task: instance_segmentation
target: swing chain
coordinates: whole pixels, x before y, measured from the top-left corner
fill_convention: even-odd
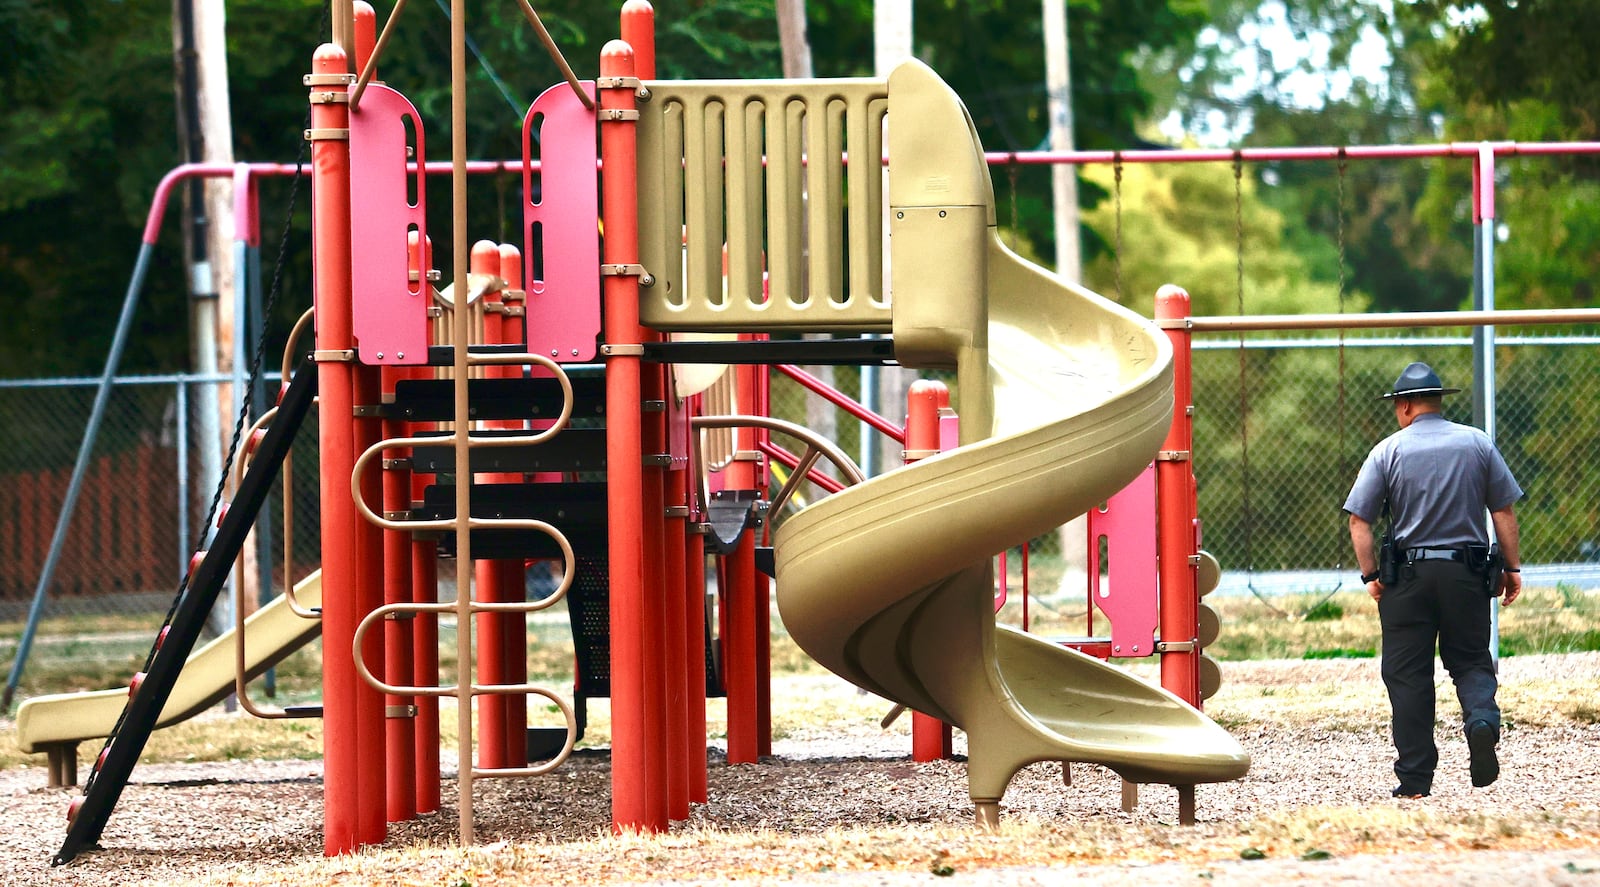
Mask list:
[[[1123,162],[1121,152],[1118,150],[1113,152],[1114,194],[1114,220],[1115,236],[1113,257],[1114,265],[1114,284],[1118,303],[1123,303],[1122,259],[1123,249],[1123,211],[1122,200]]]

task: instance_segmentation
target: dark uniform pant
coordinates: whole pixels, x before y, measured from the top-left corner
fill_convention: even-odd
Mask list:
[[[1464,564],[1446,560],[1426,560],[1402,567],[1399,585],[1385,589],[1378,605],[1383,634],[1381,672],[1391,702],[1393,739],[1397,753],[1394,770],[1405,790],[1429,792],[1439,757],[1434,739],[1435,697],[1433,657],[1436,641],[1440,659],[1453,680],[1466,726],[1482,719],[1499,730],[1500,713],[1495,700],[1497,681],[1489,647],[1490,612],[1483,577]]]

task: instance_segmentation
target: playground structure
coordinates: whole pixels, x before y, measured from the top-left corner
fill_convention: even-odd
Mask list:
[[[97,841],[150,729],[172,716],[188,651],[315,388],[321,418],[323,560],[317,616],[324,643],[324,705],[325,762],[325,848],[332,854],[383,840],[386,822],[437,808],[437,697],[455,696],[462,738],[459,780],[462,840],[470,840],[473,779],[547,772],[575,742],[579,714],[553,691],[525,683],[522,615],[567,597],[576,622],[584,585],[605,595],[605,687],[586,686],[582,661],[577,693],[612,698],[613,822],[620,828],[662,829],[704,794],[704,697],[709,682],[728,694],[730,761],[753,760],[770,750],[765,665],[767,580],[757,569],[765,454],[783,460],[770,440],[760,366],[796,353],[809,362],[885,362],[958,368],[967,444],[986,438],[991,389],[1007,417],[1020,405],[987,380],[985,287],[961,288],[1020,261],[988,250],[994,211],[982,155],[957,98],[927,70],[910,62],[886,82],[651,83],[651,10],[637,1],[624,8],[624,41],[607,46],[599,81],[554,87],[532,105],[524,133],[526,194],[533,190],[536,119],[540,192],[524,205],[527,242],[466,248],[461,150],[456,150],[456,282],[435,294],[425,207],[423,125],[400,93],[370,80],[382,45],[369,9],[347,22],[354,58],[334,43],[317,50],[310,86],[316,291],[314,368],[295,373],[210,550],[198,559],[186,593],[75,805],[61,862]],[[1045,756],[1108,763],[1135,779],[1193,783],[1240,776],[1247,762],[1235,742],[1197,712],[1199,651],[1187,631],[1185,701],[1098,665],[1072,676],[1126,709],[1116,728],[1132,733],[1115,752],[1063,743]],[[1096,373],[1094,352],[1126,335],[1142,339],[1092,399],[1117,405],[1134,389],[1137,420],[1096,433],[1116,460],[1105,481],[1010,528],[1034,535],[1131,479],[1149,463],[1170,416],[1170,346],[1140,319],[1083,292],[1076,307],[1105,315],[1085,324],[1088,337],[1051,346]],[[884,117],[890,117],[888,186],[889,237],[938,266],[887,263],[897,307],[881,292],[884,167],[844,161],[851,144],[881,155]],[[708,548],[720,554],[720,669],[707,681],[699,569]],[[530,766],[525,697],[546,695],[566,714],[565,739]],[[434,639],[439,614],[457,616],[460,685],[439,687]],[[556,593],[530,604],[521,590],[524,558],[554,556],[564,568]],[[763,335],[778,332],[895,333],[895,341],[842,338],[798,352]],[[441,546],[462,562],[455,602],[438,602],[430,560]],[[731,364],[702,391],[669,382],[668,364]],[[963,564],[961,590],[992,601],[988,551]],[[978,811],[989,822],[1017,755],[997,756]],[[876,684],[894,699],[960,723],[965,711]],[[778,574],[804,586],[808,569],[787,557],[787,529],[777,534]],[[1046,275],[1024,270],[986,281],[1001,287],[1058,288]],[[797,430],[808,452],[789,461],[800,478],[829,447]],[[831,643],[804,616],[796,634],[814,653]],[[765,120],[722,119],[722,108],[766,106]],[[1049,666],[1016,661],[1024,681],[1050,683]],[[1088,716],[1062,703],[1047,714],[1058,728]],[[973,674],[994,670],[985,649],[971,648]],[[1141,726],[1164,718],[1172,735],[1140,738]],[[593,170],[597,157],[608,173],[602,206]],[[604,429],[567,426],[582,416],[603,415]],[[566,371],[601,358],[604,376]],[[949,462],[929,457],[918,470],[936,476]],[[603,482],[594,482],[596,447],[604,440]],[[733,342],[673,341],[732,332]],[[1193,590],[1197,555],[1181,559]],[[762,155],[775,174],[759,192]]]
[[[381,42],[369,10],[352,18],[351,53],[330,44],[318,50],[309,79],[314,123],[317,348],[314,380],[322,414],[326,848],[330,854],[383,840],[386,823],[438,808],[438,697],[454,696],[460,721],[461,838],[471,840],[472,780],[557,767],[576,739],[581,710],[520,674],[523,614],[565,598],[600,623],[579,694],[612,698],[613,821],[620,828],[661,829],[705,796],[704,699],[709,684],[728,694],[730,762],[767,753],[765,459],[838,486],[813,471],[819,453],[838,457],[823,440],[796,458],[769,440],[763,366],[788,362],[883,362],[956,369],[961,412],[959,447],[825,499],[786,522],[775,535],[779,606],[791,631],[811,655],[856,683],[969,732],[972,793],[980,821],[991,822],[1016,767],[1035,760],[1087,761],[1112,767],[1131,781],[1177,784],[1193,817],[1193,785],[1243,775],[1239,745],[1197,711],[1205,691],[1199,552],[1186,406],[1187,299],[1177,289],[1157,300],[1161,327],[1067,285],[1013,257],[996,240],[988,171],[959,101],[929,70],[908,63],[887,80],[699,84],[652,81],[650,10],[631,1],[600,78],[555,87],[533,104],[525,130],[525,195],[537,164],[542,189],[525,207],[522,245],[467,244],[458,145],[453,267],[468,270],[436,296],[420,183],[409,201],[407,179],[426,164],[421,120],[396,90],[371,82]],[[1103,655],[1160,654],[1164,692],[1095,660],[995,626],[989,558],[1082,512],[1133,480],[1159,489],[1159,626],[1111,615],[1112,638],[1080,644]],[[188,711],[184,663],[267,482],[308,403],[310,381],[290,387],[157,653],[97,760],[59,859],[68,859],[98,839],[147,733]],[[546,756],[530,754],[524,698],[550,698],[569,722]],[[720,669],[707,667],[701,591],[707,550],[719,555]],[[460,662],[479,662],[448,688],[437,677],[436,617],[454,613]],[[557,558],[565,569],[556,594],[523,601],[524,558]],[[455,601],[439,602],[432,563],[441,543],[463,564]],[[765,334],[826,331],[841,336],[893,333],[892,340],[770,341]],[[888,168],[844,162],[851,145],[875,157],[886,116]],[[667,369],[698,363],[731,367],[697,383]],[[893,303],[881,290],[883,217],[893,246],[887,261]],[[1156,585],[1139,588],[1131,612],[1156,613]],[[603,207],[593,170],[597,156],[607,171]]]

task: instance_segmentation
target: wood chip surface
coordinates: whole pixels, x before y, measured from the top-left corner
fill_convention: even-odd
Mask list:
[[[323,859],[320,761],[239,761],[187,764],[141,764],[118,804],[99,849],[62,868],[48,864],[64,835],[66,806],[77,790],[47,789],[44,765],[0,771],[0,885],[463,885],[647,883],[1060,884],[1071,878],[1095,882],[1511,884],[1600,885],[1600,654],[1512,657],[1501,664],[1505,715],[1501,781],[1486,789],[1471,788],[1455,700],[1441,672],[1438,729],[1441,763],[1431,799],[1394,801],[1386,703],[1374,660],[1225,663],[1225,687],[1206,709],[1243,742],[1255,762],[1246,779],[1198,788],[1198,824],[1177,826],[1176,794],[1166,786],[1144,786],[1134,812],[1122,811],[1119,779],[1099,766],[1075,765],[1069,787],[1058,764],[1033,765],[1018,775],[1006,797],[1003,829],[994,835],[974,831],[961,761],[912,762],[906,722],[884,732],[876,723],[888,706],[828,676],[783,677],[774,683],[774,710],[786,727],[769,759],[754,765],[727,766],[719,747],[711,752],[710,799],[664,836],[610,835],[609,762],[604,749],[585,750],[545,777],[479,781],[475,795],[477,843],[456,847],[455,783],[444,784],[445,810],[391,827],[386,844],[334,860]]]

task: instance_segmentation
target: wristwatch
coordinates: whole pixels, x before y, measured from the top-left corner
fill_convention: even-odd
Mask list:
[[[1381,572],[1376,570],[1369,574],[1362,574],[1360,577],[1362,583],[1366,584],[1378,579]]]
[[[1521,572],[1520,568],[1503,567],[1501,572],[1512,573],[1519,573]]]

